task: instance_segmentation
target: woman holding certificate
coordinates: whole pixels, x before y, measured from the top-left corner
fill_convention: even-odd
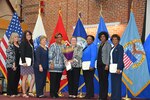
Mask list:
[[[121,89],[122,80],[121,82],[122,76],[122,71],[124,67],[123,58],[124,53],[123,46],[119,44],[120,38],[117,34],[113,34],[115,35],[112,35],[111,39],[114,46],[113,47],[111,50],[110,55],[110,70],[109,68],[111,75],[111,89],[112,93],[111,96],[111,100],[121,100],[121,92],[122,94]]]
[[[48,48],[46,46],[47,39],[46,36],[42,36],[44,35],[40,36],[40,46],[36,48],[35,55],[35,60],[34,71],[35,75],[36,91],[36,96],[39,98],[43,98],[45,97],[43,91],[44,87],[46,83],[46,78],[48,67]]]
[[[32,34],[31,32],[27,30],[28,31],[25,31],[23,35],[21,44],[20,45],[20,52],[21,58],[19,63],[21,64],[21,75],[23,76],[22,79],[22,91],[23,95],[22,96],[26,98],[29,98],[27,97],[32,96],[33,98],[34,94],[32,92],[34,84],[35,79],[34,75],[33,64],[32,66],[33,62],[34,50],[33,46],[34,47],[33,45]],[[26,92],[26,87],[27,79],[30,74],[32,78],[31,78],[29,91],[28,95],[26,94],[27,90]]]
[[[107,39],[108,41],[108,37],[109,37],[107,32],[101,32],[100,34],[99,32],[99,36],[98,38],[100,39],[101,43],[99,47],[98,53],[97,64],[98,73],[99,79],[99,87],[100,85],[99,92],[99,99],[102,100],[107,100],[108,90],[108,77],[109,69],[108,71],[110,52],[111,48],[111,44],[109,43],[108,43]]]
[[[94,40],[94,36],[90,35],[88,35],[87,38],[87,43],[88,45],[83,49],[82,62],[82,67],[84,79],[86,88],[86,94],[85,99],[89,99],[93,97],[94,97],[94,81],[93,83],[95,68],[95,62],[97,58],[97,47],[93,42]]]
[[[66,68],[67,66],[67,65],[69,65],[70,62],[71,64],[70,63],[71,67],[70,69],[68,68],[65,69],[69,69],[67,71],[68,82],[69,98],[76,98],[78,93],[79,78],[80,76],[81,64],[82,50],[83,50],[81,46],[77,45],[77,39],[76,37],[72,37],[71,40],[71,46],[70,46],[67,48],[65,48],[70,50],[67,50],[71,52],[68,52],[64,53],[64,54],[67,59],[67,61],[66,64],[67,62]],[[71,57],[70,59],[68,58],[69,56]],[[73,49],[73,53],[72,51]],[[73,55],[71,56],[69,55]]]

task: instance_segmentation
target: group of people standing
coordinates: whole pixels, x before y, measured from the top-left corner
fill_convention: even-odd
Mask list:
[[[99,82],[100,86],[99,99],[102,100],[107,100],[108,88],[108,81],[109,65],[115,63],[117,64],[117,69],[116,73],[111,73],[111,79],[112,89],[111,100],[121,100],[121,83],[122,71],[124,66],[123,61],[123,47],[119,44],[120,38],[117,34],[112,35],[111,40],[114,46],[112,47],[108,40],[108,32],[103,32],[99,33],[99,38],[101,42],[99,47],[93,43],[94,39],[94,36],[90,35],[87,36],[87,46],[84,48],[78,45],[77,44],[77,38],[73,36],[70,40],[70,44],[69,48],[72,48],[73,52],[71,59],[67,59],[63,51],[69,47],[62,43],[62,39],[63,37],[61,33],[57,33],[55,36],[55,43],[51,44],[49,48],[46,47],[47,39],[44,35],[40,37],[40,43],[39,48],[38,46],[34,52],[34,47],[32,37],[32,33],[29,31],[25,31],[23,35],[21,43],[20,43],[18,34],[13,32],[10,38],[9,43],[8,49],[6,51],[7,57],[6,64],[8,75],[7,94],[13,97],[18,96],[17,87],[18,89],[18,85],[20,78],[20,74],[22,77],[22,96],[26,98],[30,96],[34,97],[33,90],[34,82],[36,86],[36,96],[40,98],[45,97],[43,90],[46,83],[46,78],[48,70],[50,73],[50,96],[53,98],[59,98],[58,93],[60,85],[61,77],[66,65],[71,64],[71,69],[67,70],[68,86],[69,98],[77,98],[79,82],[80,72],[82,69],[82,63],[89,61],[89,69],[83,70],[83,74],[86,88],[86,94],[85,98],[90,99],[94,97],[94,82],[93,82],[95,70],[95,65],[98,70]],[[27,86],[26,88],[27,79],[30,74],[31,76],[30,86],[27,93]],[[26,57],[31,58],[31,66],[27,66]],[[22,59],[22,65],[19,65],[19,60]]]

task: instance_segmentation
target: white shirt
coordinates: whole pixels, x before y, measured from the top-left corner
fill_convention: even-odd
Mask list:
[[[113,55],[112,54],[115,48],[115,47],[111,50],[110,55],[110,64],[113,64]]]

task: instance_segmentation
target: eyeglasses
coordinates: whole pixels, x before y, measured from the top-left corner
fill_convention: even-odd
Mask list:
[[[61,37],[55,37],[58,38],[63,38]]]

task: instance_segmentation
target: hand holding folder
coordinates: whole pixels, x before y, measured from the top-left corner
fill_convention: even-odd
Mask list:
[[[109,68],[109,72],[112,73],[116,73],[117,71],[117,64],[110,64]]]

